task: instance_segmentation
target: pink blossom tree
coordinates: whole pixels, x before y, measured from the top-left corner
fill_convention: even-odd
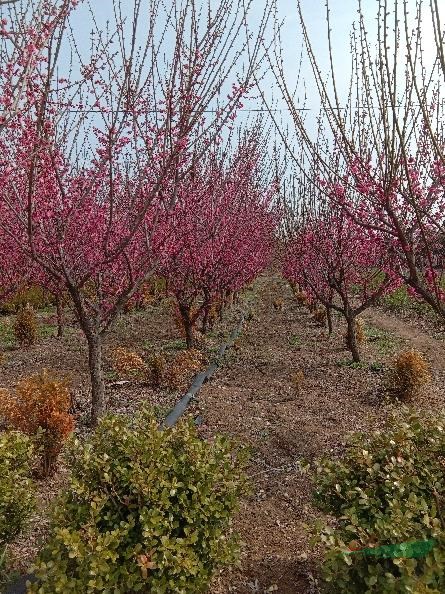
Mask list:
[[[239,291],[252,281],[268,264],[272,251],[276,218],[271,202],[274,188],[262,186],[258,178],[258,149],[256,140],[253,135],[241,144],[228,164],[214,152],[206,161],[196,164],[181,185],[173,215],[168,221],[169,229],[167,234],[175,238],[177,250],[174,256],[167,260],[161,270],[161,274],[166,277],[169,291],[175,296],[183,323],[188,347],[193,346],[194,327],[199,317],[203,315],[203,325],[205,329],[209,308],[217,302],[221,302],[226,294]]]
[[[166,258],[175,253],[176,247],[163,231],[177,201],[182,179],[188,175],[195,154],[197,159],[234,119],[242,97],[248,92],[251,75],[261,64],[260,43],[253,53],[250,46],[242,76],[236,74],[237,67],[247,55],[247,45],[240,36],[246,24],[246,12],[232,0],[225,0],[216,7],[205,10],[192,0],[166,8],[152,0],[136,1],[130,26],[120,16],[122,7],[116,2],[117,23],[114,31],[94,31],[91,55],[86,59],[74,38],[70,38],[72,53],[77,59],[80,74],[77,80],[55,76],[58,52],[52,45],[39,63],[38,74],[46,84],[37,85],[30,82],[26,87],[27,108],[14,114],[0,139],[0,231],[13,239],[17,251],[42,272],[50,284],[67,289],[87,343],[92,390],[92,423],[96,423],[106,406],[102,353],[104,337],[126,304]],[[225,100],[221,99],[221,90],[230,78],[237,80]],[[267,4],[258,36],[264,33],[270,9]],[[137,42],[143,29],[143,46]],[[194,149],[201,146],[201,154]]]
[[[355,223],[344,211],[334,210],[326,214],[311,216],[306,219],[289,242],[283,268],[284,275],[290,282],[298,284],[309,296],[322,304],[328,309],[336,310],[343,315],[347,325],[347,345],[355,362],[361,361],[356,336],[356,320],[359,315],[375,303],[387,292],[393,289],[397,283],[392,274],[393,262],[378,234]]]
[[[445,224],[445,171],[443,125],[444,105],[441,88],[444,71],[443,50],[444,29],[440,19],[439,3],[420,0],[410,13],[407,0],[380,0],[375,3],[376,30],[373,36],[368,32],[363,2],[357,1],[358,17],[351,34],[351,82],[345,91],[340,83],[340,72],[344,73],[337,63],[333,43],[331,16],[333,2],[326,2],[326,23],[330,71],[327,77],[321,66],[321,58],[315,51],[312,34],[305,19],[303,7],[299,3],[299,16],[306,49],[321,101],[320,120],[324,132],[324,143],[320,143],[311,130],[303,112],[298,109],[292,93],[288,87],[283,69],[275,68],[276,77],[292,115],[298,140],[309,162],[317,161],[316,175],[306,171],[315,187],[328,198],[334,208],[342,208],[354,222],[379,235],[393,257],[392,273],[408,286],[410,292],[427,303],[444,321],[445,309],[443,241]],[[430,36],[435,42],[438,54],[430,60],[425,49],[425,39]],[[300,153],[288,142],[287,147],[296,157]],[[338,165],[332,168],[333,158]]]

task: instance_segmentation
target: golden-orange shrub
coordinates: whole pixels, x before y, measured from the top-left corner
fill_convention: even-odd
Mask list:
[[[141,377],[145,375],[147,371],[147,365],[139,354],[123,347],[116,347],[111,354],[112,366],[114,370],[119,376],[136,378],[134,377]]]
[[[361,344],[365,342],[366,341],[365,326],[364,322],[362,318],[357,318],[355,321],[355,327],[356,339],[359,344]]]
[[[16,317],[13,328],[16,341],[20,344],[21,347],[29,347],[36,343],[37,337],[37,328],[38,330],[37,319],[34,310],[28,303],[24,308],[20,310]]]
[[[307,295],[304,291],[300,291],[296,287],[294,291],[294,296],[298,303],[303,306],[307,306],[309,302]]]
[[[183,337],[185,337],[185,333],[184,322],[181,313],[177,304],[173,302],[172,311],[175,326]],[[196,316],[197,310],[196,306],[192,306],[190,309],[190,318],[192,319]]]
[[[323,327],[326,325],[326,321],[327,317],[326,309],[322,307],[318,307],[314,310],[313,314],[313,318],[317,325]]]
[[[64,442],[74,428],[74,417],[70,414],[71,400],[70,392],[66,382],[59,379],[47,369],[42,372],[20,381],[13,392],[4,389],[0,391],[0,414],[11,427],[35,438],[41,454],[42,472],[46,477],[53,469]]]
[[[209,309],[208,316],[208,327],[212,329],[220,316],[220,310],[223,305],[220,301],[219,301],[212,303]]]
[[[367,339],[365,331],[365,326],[364,321],[360,318],[356,318],[354,323],[355,335],[356,342],[359,344],[363,344]],[[348,348],[348,332],[346,331],[343,336],[344,342],[346,347]]]
[[[181,390],[186,388],[188,383],[192,378],[202,367],[205,361],[205,359],[202,352],[196,349],[188,349],[178,353],[165,373],[165,380],[166,384],[170,389],[177,390]]]
[[[430,381],[430,371],[429,366],[421,353],[415,350],[410,350],[400,353],[397,357],[394,364],[394,368],[390,371],[389,386],[389,391],[395,396],[401,400],[409,400],[418,395],[424,385]]]
[[[274,309],[278,311],[283,311],[284,306],[284,302],[283,299],[279,298],[275,299],[274,298],[273,305]]]
[[[293,386],[295,392],[299,393],[301,390],[304,384],[305,380],[305,376],[303,371],[302,370],[298,370],[293,374],[292,379],[292,388]]]
[[[162,354],[156,353],[150,358],[148,365],[148,377],[151,384],[155,387],[161,387],[163,384],[166,371],[166,359]]]

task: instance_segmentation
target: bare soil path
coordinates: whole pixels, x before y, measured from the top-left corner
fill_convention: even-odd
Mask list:
[[[334,336],[329,339],[325,330],[316,326],[306,310],[296,304],[287,285],[278,278],[261,278],[257,285],[256,319],[248,325],[239,343],[239,351],[230,358],[214,380],[204,388],[199,399],[199,409],[209,433],[224,433],[240,439],[252,447],[252,460],[249,472],[252,483],[252,495],[242,506],[235,525],[245,545],[239,570],[225,571],[215,582],[211,594],[234,592],[241,594],[276,592],[284,594],[302,594],[319,592],[316,582],[317,554],[311,549],[307,527],[320,515],[311,502],[312,487],[310,477],[300,471],[300,462],[335,452],[340,454],[346,435],[351,431],[378,427],[389,413],[389,409],[379,405],[378,394],[381,389],[382,374],[371,366],[372,362],[388,363],[392,357],[392,348],[381,351],[378,343],[369,342],[363,349],[365,365],[361,368],[355,369],[345,365],[350,356],[343,348],[343,328],[338,326]],[[395,334],[394,345],[391,336],[385,339],[395,350],[411,346],[424,352],[435,367],[440,365],[435,376],[441,385],[433,384],[421,406],[436,408],[443,403],[443,343],[393,318],[376,311],[367,315],[367,321],[374,326]],[[299,390],[294,388],[294,375],[299,370],[303,371],[305,379]],[[283,298],[283,310],[276,309],[273,302]]]
[[[420,329],[418,324],[414,322],[404,320],[392,314],[386,313],[380,309],[370,310],[364,314],[363,318],[375,326],[393,334],[408,342],[414,348],[425,354],[432,365],[437,371],[443,371],[445,368],[445,343],[443,339],[436,338],[432,330],[427,329]]]

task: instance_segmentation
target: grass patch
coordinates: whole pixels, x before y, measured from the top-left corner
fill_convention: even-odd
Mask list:
[[[386,366],[383,363],[379,362],[375,361],[377,362],[372,362],[369,367],[370,371],[377,373],[381,373],[385,371],[386,370]]]
[[[0,319],[0,349],[9,349],[14,348],[15,340],[12,323],[11,322],[11,318],[4,319]]]
[[[179,339],[173,339],[169,341],[160,348],[165,351],[176,351],[185,350],[187,347],[186,340],[181,338]]]
[[[297,347],[297,348],[301,347],[301,338],[295,335],[294,336],[290,336],[288,339],[288,344],[293,347]]]
[[[49,324],[41,324],[38,329],[38,332],[39,338],[47,338],[56,336],[57,332],[57,326]]]
[[[105,371],[104,375],[106,380],[111,381],[115,381],[119,380],[119,375],[116,371],[112,370],[107,370],[109,371]]]
[[[390,311],[397,312],[411,311],[421,315],[430,316],[436,316],[436,315],[432,308],[426,303],[410,296],[405,286],[402,286],[391,293],[382,298],[381,302],[384,308]]]
[[[345,367],[355,369],[366,369],[368,368],[368,364],[362,361],[358,362],[348,359],[343,360],[337,361],[336,365],[339,367]]]
[[[377,351],[380,356],[386,356],[394,354],[397,349],[399,348],[403,341],[399,338],[381,329],[371,326],[365,326],[364,331],[366,338],[368,342],[374,344]]]

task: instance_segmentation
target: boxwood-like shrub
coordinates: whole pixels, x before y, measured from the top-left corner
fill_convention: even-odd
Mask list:
[[[231,530],[231,519],[245,485],[243,470],[246,452],[220,437],[209,443],[200,439],[192,425],[183,423],[173,429],[161,430],[151,412],[145,411],[131,420],[121,416],[111,416],[103,420],[92,437],[85,443],[74,440],[68,450],[67,457],[72,469],[71,483],[56,505],[51,536],[37,562],[36,571],[39,580],[29,591],[42,594],[75,593],[129,594],[135,592],[196,594],[205,590],[216,568],[234,561],[238,552],[237,540]]]
[[[28,437],[17,432],[0,433],[0,584],[2,580],[2,574],[5,563],[6,546],[19,534],[34,507],[34,495],[32,481],[30,477],[33,447]]]
[[[328,549],[323,569],[328,591],[351,594],[428,593],[445,593],[445,417],[418,413],[403,408],[391,421],[386,429],[369,435],[355,434],[351,439],[341,459],[325,459],[319,462],[316,472],[317,486],[315,494],[319,507],[336,518],[328,527],[316,526],[321,540]],[[386,545],[397,545],[411,542],[398,550],[377,548]],[[412,549],[423,549],[426,553],[414,554]]]

